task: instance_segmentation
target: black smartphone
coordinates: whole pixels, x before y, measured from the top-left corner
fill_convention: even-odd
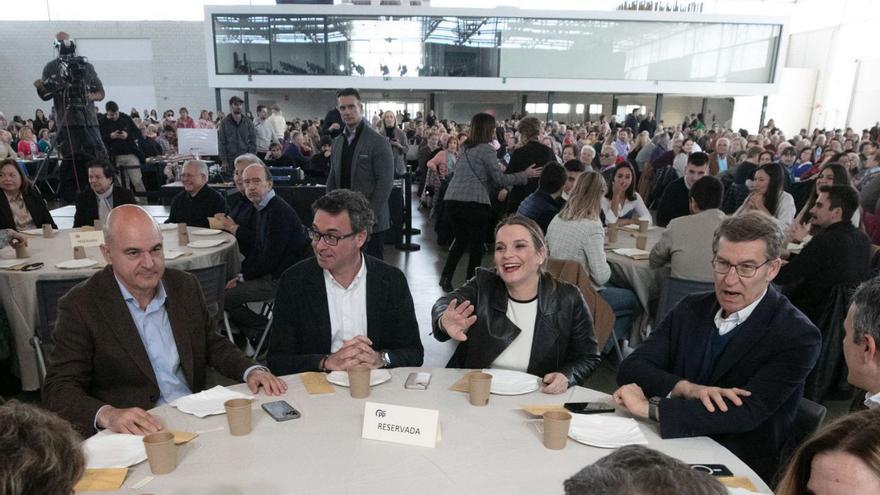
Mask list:
[[[278,422],[301,418],[301,413],[284,400],[274,401],[275,402],[264,403],[260,406],[274,419]]]
[[[690,468],[699,471],[704,472],[713,476],[734,476],[727,466],[719,464],[689,464]]]
[[[564,403],[564,407],[572,413],[583,414],[587,414],[608,413],[616,411],[613,406],[607,403],[601,402],[571,402],[567,403]]]

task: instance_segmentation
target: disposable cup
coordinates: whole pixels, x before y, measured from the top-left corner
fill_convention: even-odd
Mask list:
[[[252,401],[249,399],[232,399],[226,401],[224,405],[226,412],[230,434],[234,436],[244,436],[250,433],[251,429],[251,409]]]
[[[543,423],[544,435],[543,442],[546,448],[554,450],[559,450],[564,448],[566,444],[570,425],[572,417],[570,413],[562,411],[548,411],[543,414]]]
[[[365,398],[370,396],[370,386],[371,368],[364,366],[356,366],[349,369],[348,374],[350,389],[350,396],[353,398]]]
[[[160,475],[170,473],[175,470],[177,461],[177,448],[174,442],[174,435],[169,432],[158,432],[152,434],[146,435],[143,440],[149,463],[152,474]]]
[[[492,375],[487,373],[471,373],[469,377],[468,387],[469,391],[469,400],[472,405],[477,406],[487,406],[491,389]]]

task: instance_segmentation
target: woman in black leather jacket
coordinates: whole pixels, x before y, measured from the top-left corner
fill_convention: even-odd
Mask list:
[[[453,368],[502,368],[523,371],[543,378],[545,393],[562,394],[568,387],[582,383],[593,372],[600,362],[590,314],[578,287],[559,281],[542,270],[549,255],[539,226],[532,220],[517,214],[501,221],[495,231],[495,270],[479,268],[474,276],[465,285],[442,297],[435,304],[432,311],[433,334],[440,341],[451,339],[460,341],[447,367]]]

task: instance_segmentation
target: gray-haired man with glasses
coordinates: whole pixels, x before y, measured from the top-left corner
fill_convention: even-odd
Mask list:
[[[279,282],[274,309],[275,318],[268,354],[268,364],[271,370],[280,375],[310,371],[343,371],[361,363],[373,368],[407,366],[420,366],[423,361],[423,352],[411,294],[405,276],[400,270],[362,252],[375,225],[374,213],[368,200],[362,193],[338,188],[317,200],[312,206],[315,213],[312,225],[308,230],[315,256],[299,263],[286,271]]]
[[[817,360],[821,344],[821,336],[817,328],[779,292],[770,285],[782,265],[781,256],[786,236],[776,220],[760,212],[747,212],[724,220],[715,232],[713,243],[714,292],[687,296],[669,313],[645,342],[621,363],[618,374],[619,389],[614,393],[614,401],[635,416],[658,422],[662,438],[710,436],[743,460],[767,482],[771,481],[779,463],[780,451],[789,439],[798,402],[802,396],[805,380]]]

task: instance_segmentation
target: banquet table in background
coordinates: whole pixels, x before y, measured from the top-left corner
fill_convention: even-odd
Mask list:
[[[639,260],[615,253],[611,250],[619,248],[636,248],[636,238],[633,231],[624,229],[619,232],[617,242],[606,245],[606,257],[611,270],[610,284],[620,287],[633,289],[643,309],[643,313],[634,326],[634,331],[629,344],[634,345],[639,342],[639,336],[644,336],[651,321],[652,316],[651,309],[656,307],[655,301],[659,298],[660,292],[664,279],[668,277],[670,271],[668,267],[658,268],[651,268],[647,259]],[[653,226],[648,231],[647,245],[645,249],[648,253],[659,240],[665,228]]]
[[[93,268],[68,270],[56,268],[57,263],[74,259],[69,234],[76,230],[60,230],[52,239],[45,239],[41,236],[30,236],[28,250],[30,254],[29,263],[40,262],[45,263],[41,269],[25,272],[0,269],[0,300],[5,310],[15,346],[15,354],[23,390],[30,391],[39,389],[35,352],[29,342],[39,321],[38,315],[36,281],[41,280],[56,280],[89,277],[105,265],[99,247],[90,247],[85,249],[87,257],[99,263]],[[216,236],[206,237],[190,235],[190,240],[207,239],[225,239],[224,243],[217,247],[196,249],[178,246],[176,230],[163,231],[164,247],[191,253],[166,262],[166,266],[184,270],[201,268],[222,264],[226,265],[229,279],[239,271],[240,263],[235,237],[225,232]],[[0,249],[0,260],[15,259],[15,253],[11,247]]]
[[[50,212],[57,226],[61,229],[65,229],[72,228],[76,210],[76,205],[68,205],[51,210]],[[170,214],[170,206],[158,205],[139,205],[149,213],[155,219],[157,223],[164,223]]]
[[[564,480],[613,451],[577,443],[570,439],[563,451],[548,450],[542,445],[541,422],[518,408],[524,404],[559,404],[565,401],[609,401],[609,395],[576,386],[562,395],[547,395],[538,391],[518,396],[492,395],[486,408],[470,406],[467,394],[448,390],[467,370],[398,368],[391,370],[392,380],[372,388],[368,401],[439,410],[441,438],[435,449],[361,439],[365,399],[351,399],[347,389],[339,386],[333,394],[309,396],[299,375],[283,377],[290,387],[283,397],[257,396],[252,407],[253,430],[248,436],[233,437],[229,434],[225,414],[198,419],[165,404],[151,411],[170,429],[201,433],[194,440],[179,447],[177,469],[168,475],[157,475],[138,490],[132,487],[151,475],[146,461],[131,468],[119,493],[174,493],[194,495],[310,493],[314,494],[448,495],[463,494],[541,494],[562,493]],[[747,477],[764,494],[770,490],[742,461],[708,437],[662,440],[655,425],[640,421],[639,426],[651,447],[688,463],[725,464],[735,475]],[[302,413],[302,418],[278,423],[261,410],[260,403],[284,399]],[[411,371],[431,371],[433,375],[428,390],[406,390],[403,384]],[[248,394],[245,384],[230,387]]]

